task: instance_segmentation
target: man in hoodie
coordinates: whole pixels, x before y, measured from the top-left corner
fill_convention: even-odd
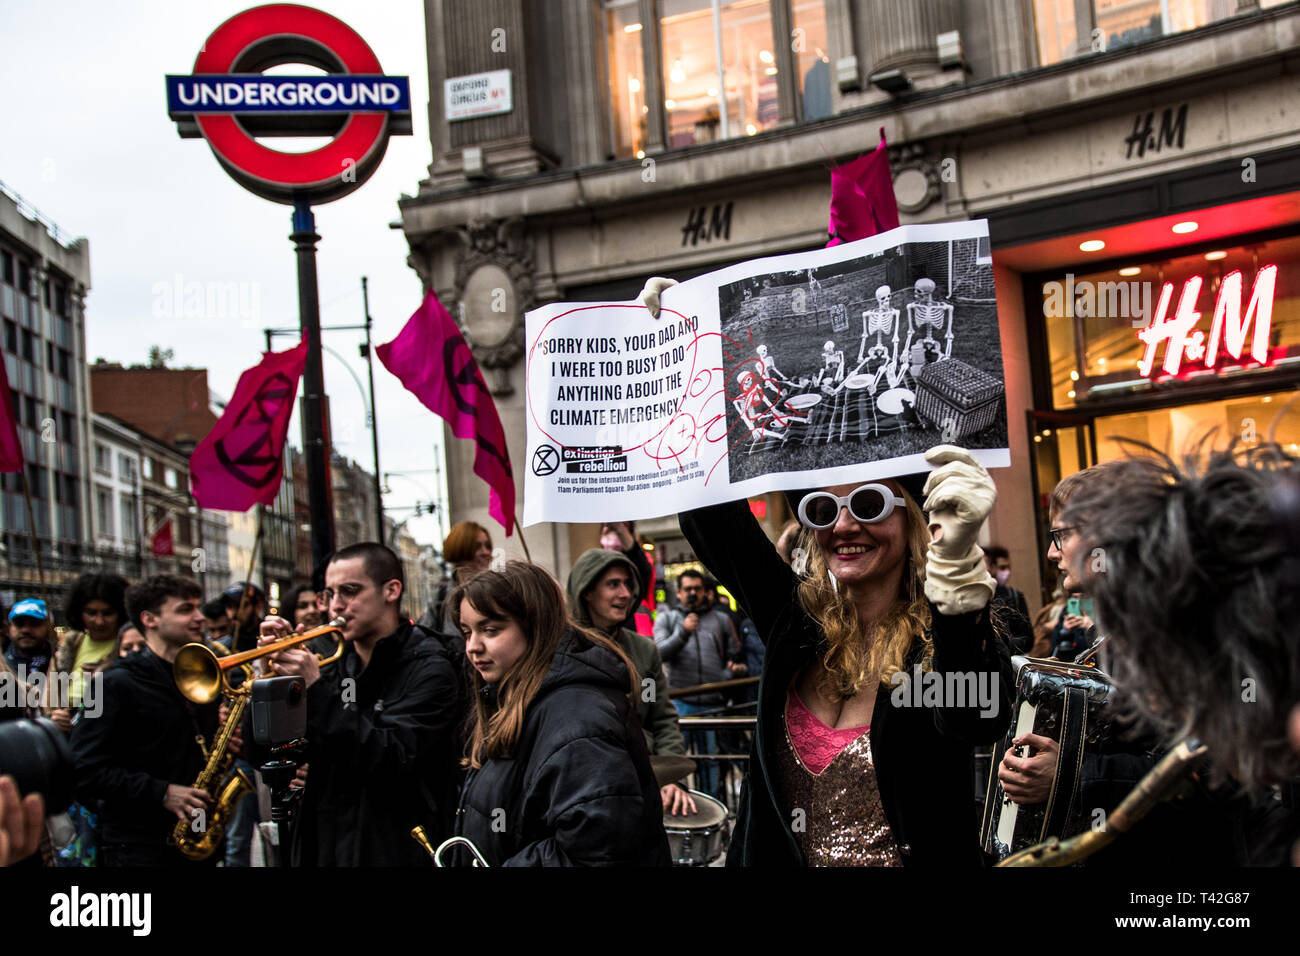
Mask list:
[[[639,716],[650,755],[685,755],[685,748],[676,710],[670,698],[660,655],[653,641],[627,628],[625,622],[636,605],[639,594],[638,568],[621,552],[594,547],[580,556],[568,578],[567,589],[570,614],[578,624],[601,631],[616,641],[632,661],[640,677]],[[696,805],[687,792],[675,784],[668,784],[660,790],[663,808],[674,815],[696,811]]]
[[[202,592],[194,581],[170,575],[157,575],[129,588],[126,593],[127,614],[145,637],[145,647],[103,671],[101,715],[74,723],[71,740],[76,762],[78,802],[99,812],[98,839],[101,866],[184,866],[192,863],[167,841],[178,819],[201,826],[210,807],[209,793],[192,787],[206,761],[195,738],[200,735],[209,743],[216,737],[219,704],[197,705],[184,698],[173,681],[173,662],[182,645],[203,640]],[[218,851],[199,865],[214,865],[223,855]]]

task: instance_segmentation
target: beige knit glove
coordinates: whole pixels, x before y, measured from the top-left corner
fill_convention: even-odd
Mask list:
[[[996,584],[986,567],[982,550],[976,542],[980,528],[996,501],[996,489],[987,471],[964,449],[951,445],[939,445],[925,452],[926,461],[939,467],[928,476],[923,491],[926,496],[924,508],[929,514],[930,543],[926,569],[925,595],[944,614],[953,615],[971,612],[984,607],[992,597]]]
[[[677,280],[661,277],[652,277],[647,280],[643,289],[637,298],[647,309],[653,318],[658,319],[660,315],[660,297],[662,292],[678,284]]]

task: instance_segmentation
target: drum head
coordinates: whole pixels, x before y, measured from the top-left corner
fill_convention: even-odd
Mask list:
[[[908,389],[894,388],[881,393],[877,400],[877,407],[886,414],[897,415],[903,411],[905,403],[911,405],[915,405],[915,394]]]
[[[794,396],[786,400],[786,405],[795,410],[805,410],[818,404],[821,400],[821,395],[815,394],[803,394]]]
[[[857,390],[868,387],[875,377],[869,374],[856,374],[845,379],[843,384],[845,388],[852,390]]]
[[[693,790],[687,791],[695,802],[697,808],[694,814],[674,815],[665,811],[663,815],[663,822],[666,829],[689,830],[705,829],[717,827],[727,819],[727,810],[724,804],[707,794]]]

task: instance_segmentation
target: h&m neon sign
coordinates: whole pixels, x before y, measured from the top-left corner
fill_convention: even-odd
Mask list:
[[[1248,332],[1253,328],[1249,358],[1261,364],[1269,364],[1269,339],[1278,266],[1268,265],[1258,270],[1244,316],[1242,312],[1243,275],[1238,270],[1223,277],[1218,290],[1208,340],[1196,326],[1203,315],[1196,307],[1203,281],[1198,275],[1184,281],[1176,312],[1168,316],[1174,288],[1173,283],[1164,283],[1153,321],[1137,335],[1147,344],[1145,354],[1138,364],[1138,373],[1145,378],[1152,375],[1157,350],[1161,342],[1166,343],[1162,370],[1169,375],[1179,375],[1184,356],[1190,361],[1201,361],[1206,369],[1213,371],[1218,361],[1221,345],[1234,359],[1242,360]]]

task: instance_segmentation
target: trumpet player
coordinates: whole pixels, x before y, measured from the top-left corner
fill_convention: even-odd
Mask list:
[[[301,675],[307,686],[306,788],[298,818],[291,858],[299,866],[348,866],[429,865],[428,855],[409,836],[412,825],[421,824],[436,844],[451,834],[459,775],[459,729],[466,707],[462,672],[453,646],[440,635],[415,626],[401,612],[405,576],[399,559],[389,548],[377,543],[358,543],[335,552],[326,568],[324,589],[329,620],[342,619],[343,655],[322,669],[315,655],[300,647],[287,648],[269,656],[278,675]],[[295,630],[281,617],[270,617],[261,624],[262,644],[285,638]]]
[[[199,705],[186,701],[174,683],[172,663],[182,645],[204,640],[200,589],[192,580],[170,575],[156,575],[126,590],[126,606],[130,618],[143,634],[146,646],[103,672],[101,713],[92,719],[88,714],[74,725],[71,740],[77,767],[77,799],[84,806],[98,810],[97,842],[100,866],[194,866],[168,840],[179,819],[201,829],[211,802],[208,792],[191,786],[205,765],[205,755],[195,737],[212,742],[219,723],[218,704]],[[216,854],[196,865],[213,865],[220,856]]]

